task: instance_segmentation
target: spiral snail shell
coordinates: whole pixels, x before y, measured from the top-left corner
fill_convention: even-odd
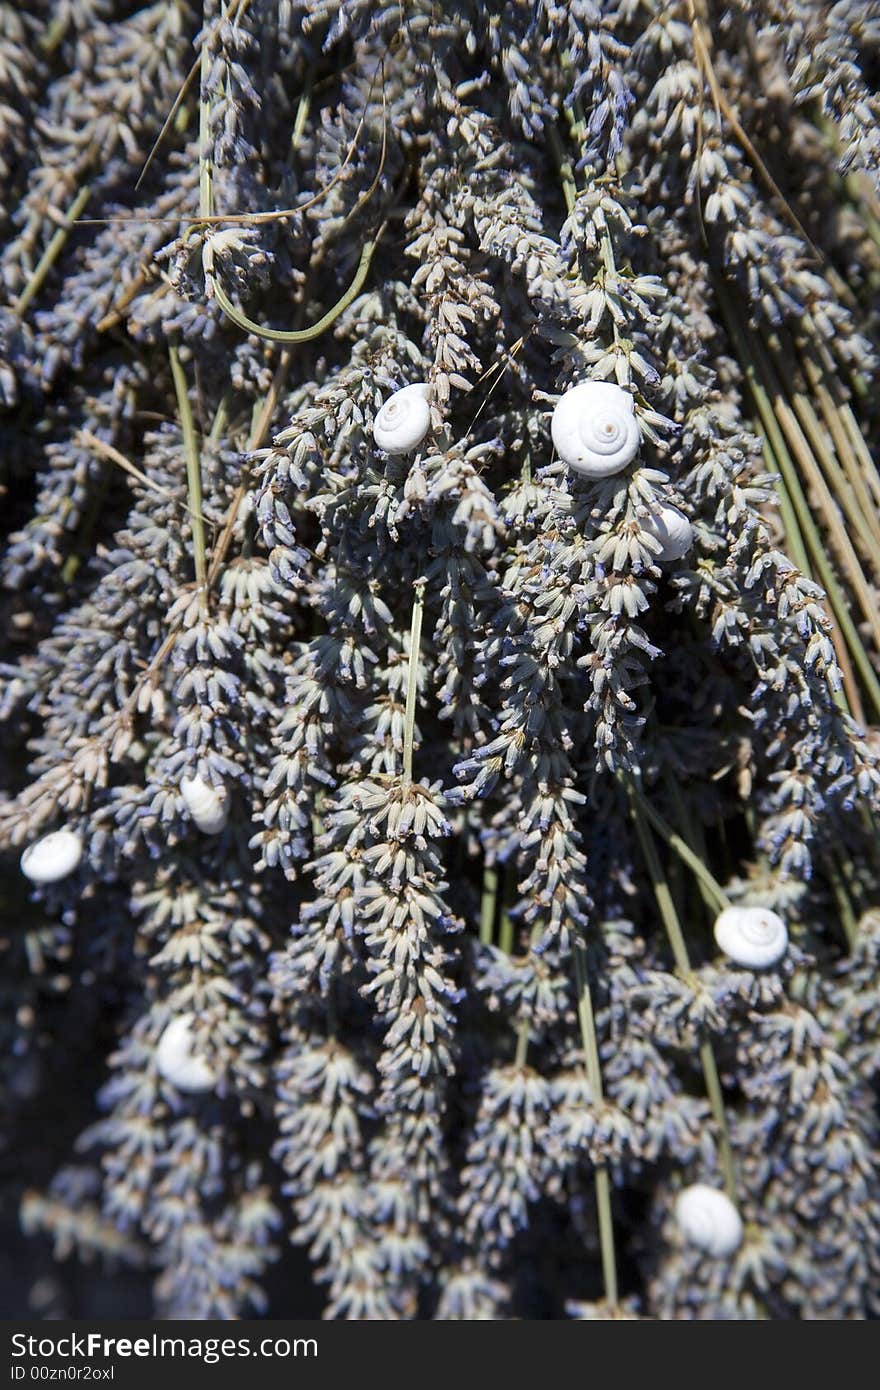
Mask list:
[[[683,1190],[676,1199],[675,1216],[679,1229],[687,1242],[705,1253],[718,1258],[730,1257],[738,1249],[743,1237],[743,1224],[737,1209],[725,1193],[706,1184],[698,1183]]]
[[[659,543],[661,548],[655,559],[660,562],[679,561],[693,546],[693,529],[689,520],[682,512],[671,504],[661,503],[657,510],[641,522],[642,529],[650,533]]]
[[[20,865],[23,874],[35,884],[46,884],[59,881],[74,871],[80,862],[83,851],[82,840],[78,834],[65,828],[44,836],[26,849],[21,856]]]
[[[556,406],[551,421],[551,436],[558,455],[571,469],[587,477],[598,478],[617,473],[633,460],[639,446],[640,436],[632,396],[617,385],[608,382],[588,381],[575,386],[563,394]]]
[[[373,436],[377,445],[388,454],[400,454],[412,451],[422,443],[430,427],[431,418],[428,398],[431,387],[426,383],[415,383],[393,393],[378,411],[373,424]]]
[[[195,778],[182,778],[180,789],[185,805],[197,827],[207,835],[218,835],[225,827],[228,817],[228,800],[222,797],[215,787],[197,775]]]
[[[714,925],[714,935],[719,948],[736,964],[752,970],[768,969],[782,959],[788,949],[788,933],[784,922],[775,912],[763,907],[729,907],[720,914]]]
[[[195,1052],[195,1041],[192,1029],[196,1018],[190,1013],[184,1013],[173,1019],[163,1031],[156,1048],[156,1064],[159,1074],[181,1091],[193,1093],[211,1090],[217,1084],[217,1076],[206,1060]]]

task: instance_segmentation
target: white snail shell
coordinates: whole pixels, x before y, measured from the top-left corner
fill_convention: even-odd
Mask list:
[[[687,1242],[705,1253],[718,1258],[725,1258],[734,1254],[741,1243],[743,1235],[742,1221],[736,1207],[724,1192],[699,1182],[682,1191],[676,1200],[675,1215],[680,1230]]]
[[[782,959],[788,949],[788,933],[784,922],[775,912],[763,907],[731,907],[721,913],[714,924],[714,935],[719,948],[736,964],[752,970],[768,969]]]
[[[228,817],[229,805],[227,799],[222,797],[215,787],[197,775],[195,778],[183,778],[181,782],[181,794],[188,810],[198,828],[204,833],[210,835],[219,834],[225,827]]]
[[[551,421],[551,436],[558,455],[572,470],[588,477],[599,478],[617,473],[633,460],[639,446],[640,436],[632,395],[616,385],[608,382],[588,381],[575,386],[563,394],[556,406]]]
[[[689,520],[680,510],[670,504],[662,503],[655,512],[640,522],[642,529],[650,533],[660,544],[661,548],[655,559],[661,562],[679,561],[693,546],[693,529]]]
[[[163,1031],[156,1048],[156,1063],[159,1074],[181,1091],[192,1093],[209,1091],[217,1084],[217,1076],[206,1060],[194,1051],[194,1039],[192,1029],[195,1019],[192,1013],[184,1013],[173,1019]]]
[[[82,841],[78,833],[62,828],[45,836],[27,848],[21,856],[20,865],[23,874],[34,883],[47,884],[61,880],[74,871],[80,862],[83,851]]]
[[[373,434],[376,444],[388,454],[400,454],[412,451],[422,443],[430,428],[431,416],[428,398],[431,387],[426,383],[415,383],[393,393],[378,411],[373,424]]]

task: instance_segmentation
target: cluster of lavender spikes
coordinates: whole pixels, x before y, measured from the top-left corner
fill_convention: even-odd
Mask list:
[[[38,1311],[52,1254],[128,1267],[159,1317],[301,1314],[303,1246],[326,1316],[352,1318],[863,1318],[880,1312],[877,1076],[880,1072],[880,540],[874,347],[880,262],[880,5],[842,0],[509,0],[503,5],[317,0],[36,0],[25,9],[0,2],[2,570],[0,845],[5,853],[1,1063],[7,1140],[3,1205],[28,1232]],[[586,380],[613,384],[639,444],[617,471],[587,477],[553,449],[556,402]],[[785,928],[783,950],[753,965],[715,944],[718,913],[758,907]],[[376,417],[396,390],[425,382],[418,442],[391,452]],[[686,1216],[706,1188],[723,1199],[721,1229]],[[689,543],[665,549],[657,517],[680,516]],[[49,1311],[71,1314],[71,1286],[58,1274]]]

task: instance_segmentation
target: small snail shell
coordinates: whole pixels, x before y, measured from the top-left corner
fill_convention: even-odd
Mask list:
[[[225,827],[228,816],[228,800],[222,797],[216,788],[197,775],[192,779],[184,777],[181,782],[181,794],[188,810],[198,828],[204,833],[210,835],[219,834]]]
[[[36,884],[49,884],[63,879],[75,870],[81,859],[83,851],[82,841],[79,835],[67,829],[61,829],[45,836],[27,848],[21,856],[20,867],[26,877]]]
[[[679,510],[670,504],[662,503],[658,510],[641,522],[642,529],[650,533],[660,543],[661,549],[656,559],[661,562],[675,561],[681,559],[693,546],[693,529],[687,517]]]
[[[768,969],[782,959],[788,949],[788,933],[784,922],[775,912],[763,907],[731,907],[721,913],[714,924],[714,935],[719,948],[736,964],[752,970]]]
[[[156,1063],[159,1074],[181,1091],[193,1093],[211,1090],[216,1085],[217,1076],[206,1060],[195,1052],[192,1026],[195,1020],[193,1014],[185,1013],[174,1018],[163,1031],[156,1048]]]
[[[679,1228],[686,1241],[705,1253],[718,1258],[725,1258],[734,1254],[742,1241],[743,1231],[742,1221],[736,1208],[726,1194],[705,1184],[697,1183],[682,1191],[676,1200],[675,1215]]]
[[[428,432],[431,420],[428,398],[430,387],[427,383],[416,383],[394,392],[383,405],[374,419],[373,434],[376,444],[388,454],[400,454],[412,451],[421,444]]]
[[[632,396],[616,384],[589,380],[566,391],[555,407],[551,421],[551,434],[555,448],[560,457],[572,470],[588,477],[597,478],[617,473],[633,459],[639,447],[640,437]]]

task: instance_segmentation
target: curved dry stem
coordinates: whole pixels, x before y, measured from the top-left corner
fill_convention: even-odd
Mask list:
[[[374,238],[368,241],[364,246],[354,278],[346,291],[334,305],[315,324],[300,330],[274,330],[257,323],[237,309],[231,302],[220,284],[215,270],[210,273],[209,280],[213,294],[225,315],[239,328],[264,340],[282,344],[301,344],[315,339],[328,329],[359,293],[368,275],[371,260],[382,229]]]

